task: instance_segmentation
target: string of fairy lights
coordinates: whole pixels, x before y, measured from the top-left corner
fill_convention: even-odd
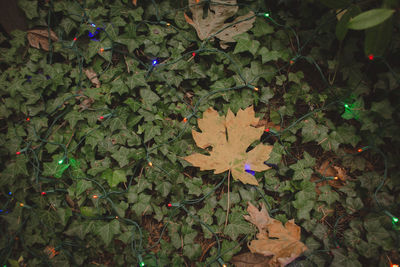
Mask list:
[[[65,144],[53,142],[47,140],[57,122],[71,110],[67,108],[55,117],[44,135],[37,132],[33,123],[35,141],[41,143],[34,147],[31,142],[25,142],[26,147],[16,152],[16,156],[24,155],[31,158],[30,163],[33,169],[36,183],[34,186],[39,187],[39,181],[59,182],[59,181],[41,176],[40,162],[38,154],[45,144],[51,144],[59,146],[63,151],[63,157],[58,160],[59,167],[53,177],[60,178],[66,174],[75,180],[84,179],[91,182],[98,188],[100,193],[92,194],[91,198],[98,202],[104,200],[111,205],[112,211],[110,216],[87,217],[75,211],[73,214],[87,220],[117,220],[133,227],[130,248],[137,261],[139,266],[146,266],[144,255],[153,257],[157,263],[157,257],[147,252],[159,244],[173,216],[183,211],[211,233],[216,242],[217,254],[207,261],[207,267],[216,262],[223,266],[227,266],[222,257],[227,251],[222,251],[220,237],[213,231],[211,227],[189,212],[187,206],[202,202],[225,183],[227,173],[213,189],[200,198],[168,203],[169,212],[167,220],[161,230],[159,239],[151,246],[143,248],[143,233],[140,225],[132,220],[118,216],[115,205],[110,196],[127,193],[132,183],[134,175],[131,176],[126,190],[108,192],[97,180],[86,177],[74,177],[72,172],[80,168],[77,160],[69,155],[79,147],[91,133],[103,126],[106,121],[111,120],[118,115],[111,109],[107,107],[94,110],[103,112],[97,119],[102,123],[84,135],[74,148],[69,150]],[[175,138],[149,148],[140,140],[145,151],[145,157],[136,162],[133,173],[146,163],[149,167],[157,169],[169,177],[169,172],[151,160],[150,153],[162,146],[172,143],[179,139],[189,126],[189,121],[193,118],[197,118],[198,109],[201,103],[209,97],[227,91],[249,89],[258,92],[258,87],[254,83],[257,77],[248,82],[229,54],[221,50],[206,48],[206,44],[220,32],[235,25],[233,23],[224,28],[205,39],[198,49],[184,53],[179,57],[168,62],[162,62],[156,58],[148,62],[144,62],[135,55],[118,49],[115,42],[107,32],[106,27],[97,27],[87,14],[86,1],[81,6],[82,15],[72,14],[81,17],[80,25],[86,24],[95,29],[94,33],[89,32],[90,41],[100,41],[100,33],[104,33],[106,39],[111,40],[111,47],[101,47],[97,53],[111,52],[123,54],[137,61],[147,80],[153,71],[160,71],[176,63],[189,57],[200,57],[202,53],[218,53],[226,57],[236,69],[244,85],[214,90],[201,97],[192,108],[192,113],[183,118],[184,127]],[[309,63],[317,69],[326,85],[330,87],[320,67],[312,58],[301,55],[302,51],[315,36],[319,28],[330,21],[318,25],[313,34],[301,47],[299,37],[292,27],[280,24],[274,20],[269,12],[254,11],[255,16],[236,22],[236,24],[255,17],[269,21],[274,25],[289,30],[296,40],[297,52],[286,64],[273,73],[279,73],[301,60]],[[282,114],[280,125],[283,130],[265,129],[265,139],[273,137],[281,144],[287,155],[298,161],[286,148],[282,140],[281,136],[309,116],[332,107],[338,106],[346,112],[353,112],[351,103],[347,103],[343,100],[337,100],[322,107],[309,112],[284,128],[285,123]],[[28,219],[37,207],[22,203],[16,204],[25,210],[30,211],[15,233],[8,238],[9,244],[0,254],[3,266],[11,253],[17,236],[19,236],[22,246],[35,257],[41,259],[43,263],[51,266],[49,259],[27,248],[20,233]],[[381,182],[374,192],[374,198],[377,205],[385,215],[391,218],[394,230],[399,230],[399,219],[378,202],[377,195],[387,180],[387,160],[385,155],[377,146],[369,145],[358,149],[356,153],[349,155],[356,155],[372,149],[382,156],[384,163],[384,174]],[[60,41],[63,48],[69,50],[75,54],[79,65],[79,77],[77,85],[77,92],[82,88],[83,68],[84,59],[78,44],[79,36],[75,36],[72,41]],[[174,26],[172,22],[162,21],[163,16],[154,0],[152,0],[156,13],[156,21],[141,20],[135,27],[135,32],[140,24],[154,24],[169,27],[180,33],[179,28]],[[69,241],[64,241],[55,247],[53,252],[65,251],[70,257],[71,261],[76,262],[67,247],[75,245]],[[60,188],[36,189],[42,197],[57,193],[69,193],[66,189]],[[267,206],[270,214],[276,213],[280,210],[272,207],[261,190],[257,186],[253,186]],[[7,201],[1,210],[0,214],[9,214],[8,206],[14,201],[13,192],[6,193]],[[85,95],[75,93],[68,97],[47,116],[51,116],[57,113],[67,100]],[[396,74],[383,57],[367,56],[370,61],[382,60],[397,80]],[[341,247],[336,239],[337,227],[342,215],[336,220],[333,231],[333,242],[336,247]],[[49,1],[48,30],[50,36],[51,17],[53,13],[53,0]],[[317,173],[320,178],[317,182],[332,180],[337,180],[338,177],[326,177],[321,173]],[[50,48],[48,62],[52,65],[53,57],[53,48],[52,41],[49,36]],[[227,5],[223,3],[208,1],[196,1],[196,5],[201,5],[205,3]],[[112,64],[111,59],[107,66],[97,77],[105,73]],[[247,234],[238,242],[239,246],[248,238]],[[331,250],[313,250],[311,253],[326,252]],[[279,168],[275,164],[264,162],[270,167]],[[164,13],[174,12],[188,8],[188,6]],[[249,166],[245,166],[246,171],[254,175]],[[171,88],[174,87],[165,79],[167,86]],[[31,118],[27,117],[24,123],[30,123]]]

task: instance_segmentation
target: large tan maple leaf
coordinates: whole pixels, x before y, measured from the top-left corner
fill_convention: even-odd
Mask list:
[[[244,218],[248,221],[257,226],[259,233],[256,235],[257,239],[252,241],[248,247],[252,253],[261,254],[265,256],[272,256],[268,266],[274,267],[281,266],[285,266],[302,254],[308,248],[300,241],[301,231],[299,226],[295,224],[293,219],[286,222],[285,226],[279,221],[270,217],[263,203],[261,203],[261,211],[249,202],[247,210],[250,215],[244,215]]]
[[[217,174],[230,170],[234,179],[239,180],[245,184],[259,185],[257,181],[253,175],[249,174],[246,170],[250,170],[260,172],[271,168],[263,163],[268,159],[273,147],[269,145],[260,144],[248,152],[246,152],[247,148],[255,141],[259,139],[263,133],[264,127],[257,128],[253,127],[258,124],[259,118],[254,117],[256,116],[252,105],[244,110],[239,110],[236,117],[229,108],[226,118],[219,116],[218,112],[211,108],[207,109],[203,114],[203,118],[198,120],[198,126],[202,132],[192,131],[193,137],[198,147],[205,149],[211,145],[212,149],[209,156],[197,153],[187,156],[184,159],[202,170],[210,170],[214,169],[214,173]]]

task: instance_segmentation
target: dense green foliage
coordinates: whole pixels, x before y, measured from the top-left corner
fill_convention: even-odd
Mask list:
[[[18,267],[17,259],[29,266],[125,266],[131,266],[142,260],[149,266],[219,265],[218,257],[229,264],[233,255],[247,250],[246,243],[255,238],[256,228],[243,219],[249,201],[255,204],[265,200],[271,207],[273,217],[283,222],[292,219],[302,227],[302,240],[310,249],[291,266],[388,266],[388,258],[399,263],[399,226],[392,222],[391,214],[400,218],[400,135],[399,77],[400,47],[398,1],[305,1],[282,0],[268,7],[263,1],[240,1],[239,16],[253,10],[270,13],[270,18],[258,15],[252,29],[234,38],[238,41],[223,51],[216,40],[203,43],[185,20],[186,1],[171,0],[157,1],[138,0],[137,6],[126,0],[47,1],[35,0],[18,0],[32,28],[51,28],[60,40],[52,43],[49,52],[30,47],[26,32],[15,30],[10,37],[0,34],[0,154],[1,241],[0,263]],[[257,188],[231,181],[229,220],[224,228],[228,198],[226,173],[218,175],[195,168],[181,158],[199,151],[193,140],[191,130],[207,108],[212,107],[222,115],[230,108],[234,113],[251,105],[255,105],[256,115],[281,127],[264,134],[261,141],[275,146],[268,163],[275,165],[271,170],[254,174],[261,185]],[[329,180],[318,168],[327,160],[341,171],[343,179],[317,187],[313,177]],[[96,88],[82,71],[91,68],[97,73],[101,86]],[[94,42],[87,35],[95,30],[91,23],[103,28]],[[44,252],[47,246],[56,248],[58,255],[49,258]],[[197,198],[201,200],[170,207],[166,205]],[[338,21],[336,16],[344,7],[349,9]],[[388,18],[374,20],[376,12]],[[222,185],[213,191],[222,180]]]

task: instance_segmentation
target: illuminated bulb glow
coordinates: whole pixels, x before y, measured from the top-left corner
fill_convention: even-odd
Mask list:
[[[91,25],[92,27],[96,27],[96,26],[93,22]]]
[[[103,53],[104,52],[104,48],[100,48],[100,53]]]
[[[254,86],[254,90],[257,91],[260,89],[256,87],[255,88]]]
[[[264,132],[270,132],[270,129],[268,128],[264,130],[266,131]]]
[[[294,62],[293,60],[290,60],[290,63],[291,65],[295,63]]]
[[[265,18],[266,17],[269,17],[271,15],[268,13],[264,13]]]
[[[116,216],[115,219],[118,219],[120,217]]]
[[[74,37],[73,41],[76,41],[77,39],[77,37]]]
[[[149,162],[148,164],[151,168],[153,166],[152,162]]]
[[[172,204],[171,203],[167,203],[169,204],[166,206],[171,207],[172,207]]]
[[[41,192],[41,195],[46,195],[46,192]]]
[[[102,120],[104,119],[104,116],[100,116],[99,119]]]
[[[336,176],[335,175],[334,180],[338,180],[338,177]]]
[[[20,203],[20,206],[23,207],[25,205],[22,203]]]
[[[26,121],[30,121],[30,118],[27,118]]]
[[[165,25],[169,26],[172,24],[168,23]]]
[[[392,221],[395,223],[399,222],[399,219],[395,217],[394,218],[393,216]]]
[[[15,155],[20,155],[22,153],[19,151],[15,153],[17,154]]]
[[[58,164],[62,164],[63,162],[63,160],[59,160],[58,163]]]
[[[193,51],[192,56],[195,57],[196,55],[195,51],[194,53]]]
[[[187,122],[187,118],[184,118],[183,121],[185,124]]]
[[[157,60],[153,60],[152,65],[153,63],[153,67],[154,66],[158,64]]]
[[[371,55],[368,55],[368,59],[372,61],[374,59],[374,55],[373,54],[369,54]]]
[[[397,264],[392,264],[391,267],[399,267],[399,265]]]
[[[359,153],[363,151],[363,150],[364,149],[360,148],[357,150]]]
[[[93,197],[91,198],[97,199],[99,197],[97,195],[93,195]]]

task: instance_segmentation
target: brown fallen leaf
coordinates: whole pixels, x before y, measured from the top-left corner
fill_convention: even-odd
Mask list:
[[[276,131],[280,131],[281,129],[282,128],[278,125],[276,125],[273,123],[263,119],[264,120],[260,120],[256,125],[253,125],[257,128],[262,127],[268,128],[272,128],[276,130]]]
[[[333,187],[338,188],[342,187],[350,177],[346,174],[346,172],[343,168],[336,166],[331,163],[333,161],[330,159],[326,159],[317,169],[316,167],[316,171],[320,173],[322,176],[327,177],[337,177],[337,179],[333,180],[329,180],[320,182],[316,184],[316,190],[318,195],[320,194],[319,187],[324,185],[328,183],[329,185]],[[311,181],[319,180],[321,178],[313,176],[315,177],[312,177]]]
[[[256,235],[257,239],[252,241],[248,246],[251,252],[260,254],[266,256],[272,256],[268,266],[274,267],[287,265],[301,255],[307,248],[300,240],[300,235],[301,231],[300,227],[295,224],[293,219],[286,222],[285,226],[279,221],[270,217],[263,203],[261,203],[261,211],[249,202],[247,210],[250,215],[244,215],[244,218],[255,225],[258,229],[259,233]]]
[[[96,72],[92,69],[84,69],[84,72],[88,78],[92,83],[93,84],[98,88],[102,85],[101,84],[97,76]]]
[[[243,253],[232,257],[231,262],[233,264],[237,267],[265,267],[269,266],[269,262],[271,258],[271,257],[264,256],[259,254],[254,254],[250,252],[246,252],[248,253]]]
[[[27,38],[31,46],[40,49],[41,46],[41,48],[46,51],[49,51],[49,39],[48,30],[46,29],[34,29],[32,30],[28,30],[27,33]],[[50,39],[55,42],[59,40],[57,36],[54,32],[50,30]]]
[[[207,109],[203,114],[203,118],[198,120],[198,126],[202,132],[192,130],[192,134],[197,146],[203,149],[211,146],[213,150],[209,152],[210,156],[197,153],[188,156],[183,159],[191,163],[193,166],[200,167],[200,170],[209,170],[214,169],[214,173],[217,174],[230,170],[234,179],[246,184],[259,185],[254,176],[245,171],[245,169],[259,172],[272,168],[263,163],[268,159],[273,147],[269,145],[260,144],[250,151],[246,152],[247,148],[255,141],[259,139],[264,132],[264,128],[256,128],[250,125],[257,124],[259,118],[256,119],[253,105],[244,110],[239,109],[236,117],[229,108],[226,118],[219,116],[218,112],[211,108]]]
[[[200,39],[203,40],[215,34],[215,37],[221,40],[221,46],[226,47],[226,42],[237,42],[232,38],[237,35],[245,32],[252,28],[255,20],[254,12],[251,11],[245,15],[238,17],[229,23],[225,23],[225,21],[235,15],[238,10],[237,1],[235,0],[220,0],[221,5],[215,2],[210,2],[207,17],[203,18],[203,10],[204,4],[195,4],[199,1],[193,0],[189,0],[189,7],[192,14],[192,19],[185,12],[184,14],[185,20],[196,29],[197,34]],[[238,22],[242,20],[245,21]],[[221,32],[216,33],[221,30]],[[222,29],[228,27],[223,30]]]
[[[94,99],[92,98],[90,98],[84,95],[84,93],[82,89],[80,89],[77,93],[80,95],[75,97],[78,100],[80,100],[79,108],[79,112],[90,108],[92,103],[94,103]],[[80,99],[83,98],[83,100]]]

